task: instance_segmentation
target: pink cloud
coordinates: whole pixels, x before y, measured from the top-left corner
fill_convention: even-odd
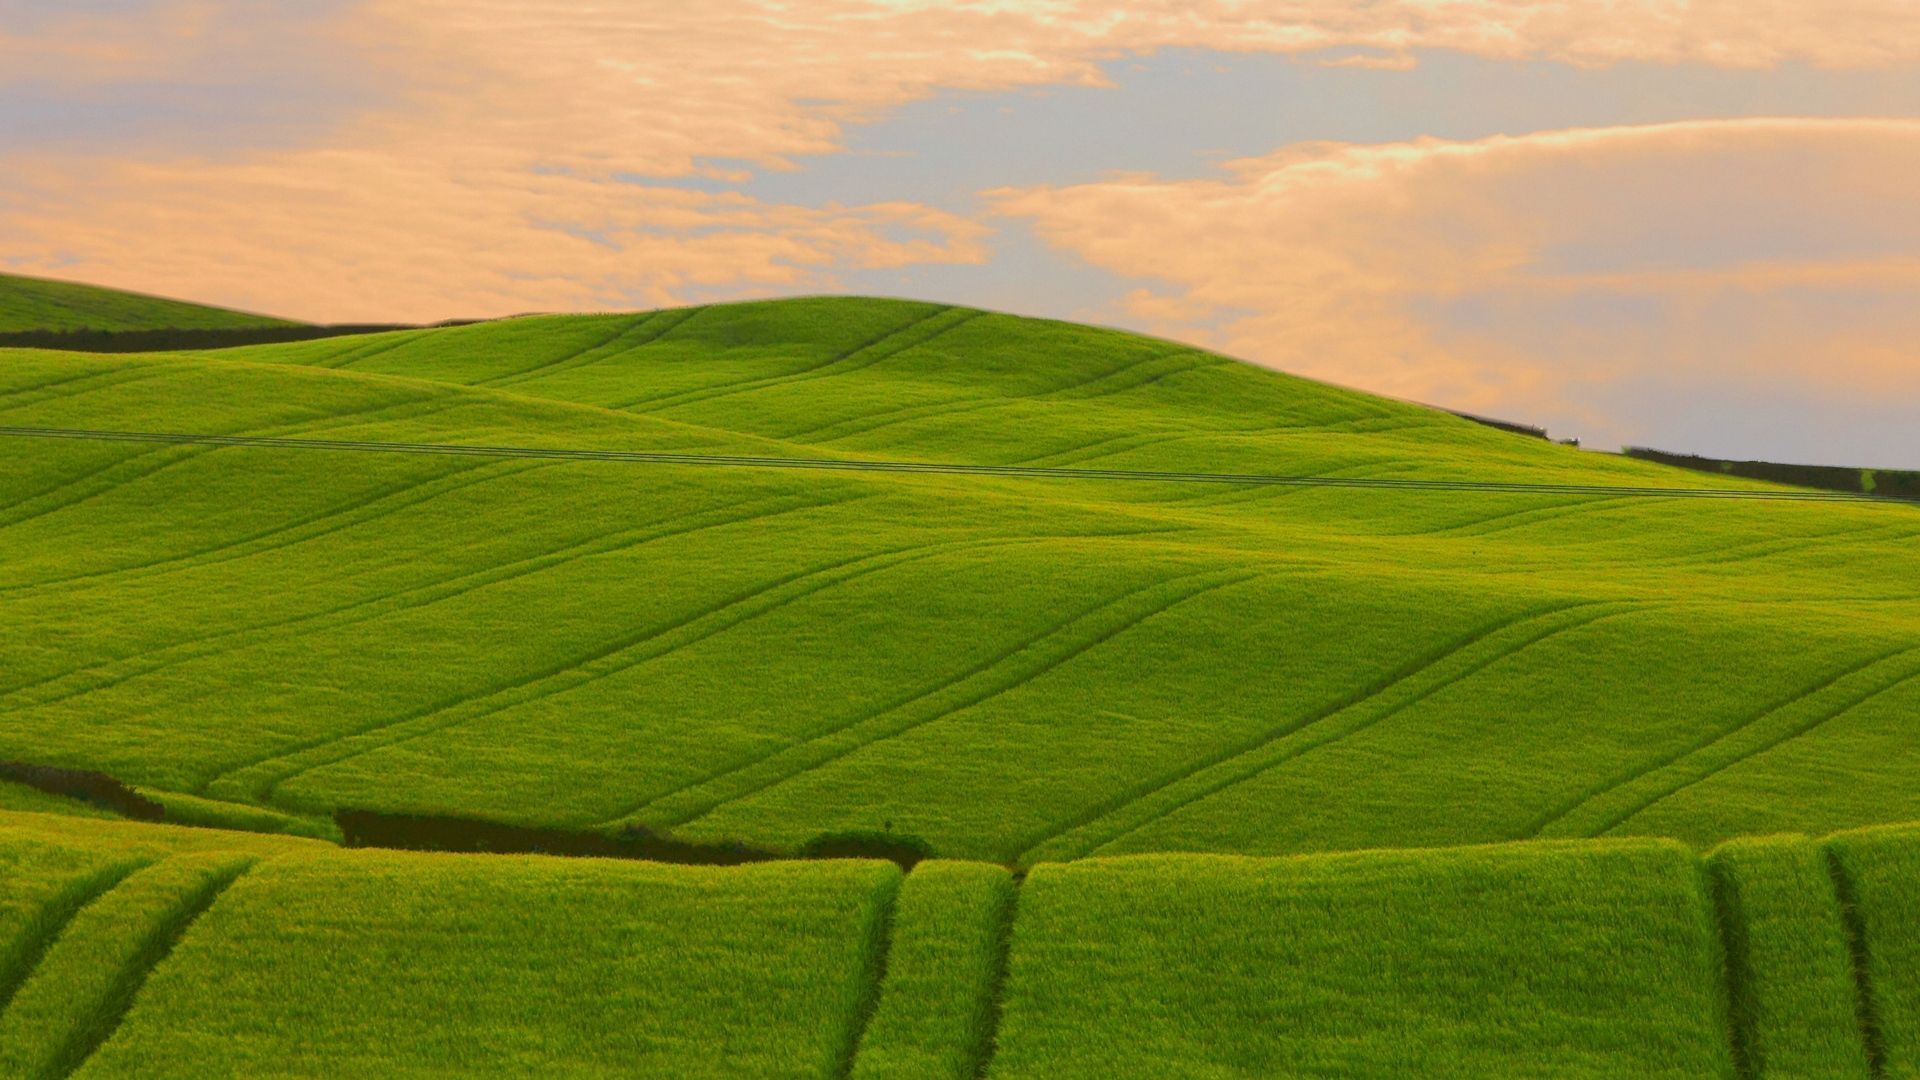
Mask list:
[[[1221,178],[1183,181],[1140,178],[993,192],[1000,212],[1028,220],[1044,240],[1110,271],[1160,282],[1113,314],[1138,326],[1203,339],[1226,351],[1333,381],[1458,407],[1570,421],[1606,441],[1639,438],[1631,420],[1591,404],[1622,385],[1711,387],[1724,396],[1790,385],[1829,398],[1920,397],[1920,371],[1910,344],[1920,336],[1920,221],[1920,207],[1905,178],[1920,174],[1920,121],[1754,120],[1581,130],[1463,142],[1428,140],[1377,146],[1316,145],[1230,164]]]
[[[1352,47],[1395,59],[1424,46],[1597,64],[1627,59],[1757,66],[1795,60],[1838,67],[1920,58],[1920,11],[1904,0],[1847,0],[1843,3],[1621,0],[1601,5],[1468,0],[1019,0],[710,0],[703,4],[378,0],[323,10],[284,34],[262,30],[281,8],[251,0],[157,0],[143,16],[50,15],[0,32],[0,69],[15,78],[56,78],[76,85],[139,78],[191,78],[217,56],[257,54],[256,63],[334,56],[364,64],[375,104],[357,107],[296,147],[173,154],[147,146],[103,152],[14,152],[0,181],[0,224],[11,266],[318,318],[425,318],[540,308],[675,302],[696,289],[826,288],[849,269],[984,260],[984,226],[929,207],[898,203],[798,208],[675,189],[664,180],[791,167],[796,158],[840,150],[846,126],[948,87],[990,90],[1100,81],[1102,60],[1174,46],[1279,52]],[[1238,196],[1183,188],[1168,208],[1134,202],[1134,231],[1193,218],[1190,201]],[[1297,181],[1319,168],[1394,170],[1391,153],[1319,161],[1304,147]],[[1303,279],[1349,272],[1348,261],[1326,253],[1328,262],[1259,270]],[[1369,211],[1340,201],[1338,185],[1314,189],[1331,214]],[[1367,332],[1388,343],[1404,331],[1383,326]]]

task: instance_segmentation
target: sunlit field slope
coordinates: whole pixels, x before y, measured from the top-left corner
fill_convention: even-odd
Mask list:
[[[1015,863],[1166,851],[1272,854],[1594,836],[1668,836],[1699,848],[1746,833],[1827,831],[1919,818],[1920,511],[1907,505],[1683,498],[1677,490],[1779,491],[1511,436],[1438,412],[1293,378],[1166,342],[1106,330],[902,301],[822,299],[728,305],[626,316],[550,317],[212,352],[119,356],[0,351],[0,426],[795,459],[1420,480],[1438,488],[1304,487],[1216,480],[750,467],[716,462],[402,452],[394,446],[187,445],[5,435],[0,474],[0,758],[100,770],[155,792],[319,817],[347,807],[577,828],[641,826],[789,851],[824,833],[866,829],[922,838],[938,856]]]
[[[211,329],[291,325],[285,320],[81,284],[0,274],[0,334],[24,331]]]
[[[1752,1078],[1908,1076],[1920,1068],[1914,951],[1920,833],[1901,828],[1737,843],[1702,856],[1670,840],[1593,841],[1267,858],[1163,854],[1039,866],[1021,883],[997,866],[959,863],[801,862],[718,869],[603,860],[352,851],[235,833],[107,823],[80,835],[70,819],[0,812],[0,1060],[10,1077],[490,1076],[858,1077],[867,1080],[1323,1076]]]

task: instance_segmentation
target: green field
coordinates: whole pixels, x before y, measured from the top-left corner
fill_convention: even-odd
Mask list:
[[[0,334],[36,330],[69,331],[82,330],[217,329],[291,325],[287,320],[61,281],[0,274]]]
[[[44,815],[0,813],[0,942],[9,950],[0,1049],[9,1076],[433,1076],[437,1075],[995,1077],[1335,1076],[1774,1077],[1912,1076],[1920,1064],[1912,941],[1920,831],[1886,830],[1732,844],[1704,859],[1673,841],[1570,842],[1270,858],[1200,855],[1139,856],[1039,866],[1018,886],[998,867],[925,862],[905,877],[889,862],[788,862],[722,869],[589,859],[339,851],[317,843],[156,826],[114,826],[94,836],[42,827]]]
[[[1569,448],[1122,332],[907,301],[815,298],[600,316],[552,316],[213,351],[118,355],[0,349],[0,759],[102,772],[133,786],[191,829],[103,820],[99,809],[4,785],[0,1061],[25,1075],[435,1075],[1076,1076],[1920,1076],[1920,842],[1893,824],[1920,819],[1920,508],[1828,498]],[[805,860],[724,869],[599,860],[349,852],[317,841],[347,809],[670,837],[792,854],[835,834],[912,838],[937,857],[904,876],[891,863]]]
[[[627,823],[784,849],[848,828],[917,835],[940,856],[1012,862],[1173,849],[1257,854],[1603,835],[1660,835],[1703,845],[1747,833],[1831,830],[1920,817],[1920,748],[1903,723],[1920,700],[1913,507],[1502,491],[1284,487],[1229,483],[729,467],[725,465],[8,438],[0,499],[0,757],[101,770],[141,787],[316,816],[354,807],[580,827]],[[906,302],[805,299],[610,317],[551,317],[194,354],[0,353],[0,426],[756,456],[1674,488],[1707,483],[1698,475],[1552,445],[1129,334]]]

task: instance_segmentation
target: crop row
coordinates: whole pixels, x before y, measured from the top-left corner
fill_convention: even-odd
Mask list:
[[[485,1068],[538,1074],[813,1077],[1114,1077],[1286,1075],[1765,1077],[1910,1075],[1920,1060],[1920,828],[1735,841],[1703,858],[1665,841],[1559,842],[1280,858],[1158,855],[1039,865],[1022,878],[989,863],[839,860],[703,868],[614,860],[346,851],[309,841],[4,813],[0,830],[0,1068],[17,1076],[431,1075]]]

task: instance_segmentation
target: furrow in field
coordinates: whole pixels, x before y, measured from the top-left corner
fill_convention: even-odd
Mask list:
[[[1643,501],[1626,497],[1605,497],[1581,496],[1570,501],[1506,511],[1444,527],[1387,534],[1395,538],[1437,538],[1463,536],[1475,537],[1492,535],[1549,521],[1556,521],[1606,507]]]
[[[639,332],[638,338],[629,339],[624,334],[613,341],[611,351],[594,350],[564,361],[540,366],[523,373],[501,379],[491,384],[491,388],[516,387],[528,382],[537,382],[557,374],[605,362],[631,353],[655,342],[678,330],[709,308],[694,307],[669,311],[661,311],[628,329]]]
[[[859,578],[945,554],[1052,542],[1075,537],[1044,536],[1009,539],[954,541],[897,548],[844,560],[786,576],[742,596],[708,609],[619,650],[507,688],[508,693],[491,693],[459,702],[432,715],[411,719],[404,727],[379,730],[372,740],[350,735],[353,745],[342,750],[339,739],[326,741],[334,753],[322,764],[330,765],[483,720],[508,709],[557,696],[670,655],[785,606]],[[274,800],[285,783],[322,765],[305,763],[254,795],[255,801]]]
[[[1886,1044],[1872,972],[1872,963],[1865,926],[1852,876],[1839,855],[1829,843],[1823,851],[1829,876],[1832,881],[1848,948],[1855,991],[1855,1016],[1873,1080],[1881,1080],[1888,1075]]]
[[[713,397],[750,391],[808,377],[822,370],[841,364],[955,309],[948,306],[936,306],[931,310],[911,318],[901,325],[889,329],[831,355],[825,359],[796,371],[713,386],[696,387],[659,394],[650,394],[624,400],[609,407],[614,409],[638,412],[651,412]]]
[[[0,393],[0,411],[8,411],[52,401],[73,398],[106,389],[115,389],[161,376],[166,373],[166,365],[155,363],[122,363],[23,387],[13,387]],[[33,395],[25,400],[13,400],[19,395]]]
[[[640,412],[653,412],[715,399],[838,376],[864,369],[890,357],[921,346],[959,325],[985,314],[969,309],[945,307],[826,362],[790,374],[740,382],[720,387],[686,391],[676,394],[616,404],[615,408]]]
[[[965,413],[998,408],[1025,401],[1043,401],[1063,398],[1068,391],[1112,378],[1142,366],[1189,350],[1177,350],[1171,354],[1157,354],[1068,386],[1030,395],[985,398],[962,398],[927,404],[890,409],[818,425],[783,435],[782,440],[798,442],[829,442],[928,417],[944,418]]]
[[[1126,392],[1174,374],[1231,363],[1225,359],[1184,347],[1177,347],[1126,365],[1118,369],[1051,390],[1035,396],[1055,400],[1088,400]]]
[[[1645,811],[1701,784],[1735,766],[1806,734],[1920,677],[1920,668],[1914,661],[1920,649],[1900,649],[1842,674],[1831,682],[1814,688],[1809,694],[1733,728],[1669,763],[1661,763],[1616,787],[1596,793],[1558,819],[1545,824],[1536,834],[1544,837],[1599,836],[1619,830]]]
[[[76,915],[49,948],[37,970],[0,1018],[0,1067],[8,1076],[53,1080],[71,1075],[116,1029],[152,970],[170,953],[175,942],[220,893],[252,865],[254,857],[221,853],[197,853],[172,856],[130,875]]]
[[[887,979],[893,927],[902,881],[896,876],[887,878],[867,913],[866,924],[862,929],[862,967],[865,978],[862,992],[856,999],[836,1056],[833,1075],[844,1080],[851,1077],[862,1040],[873,1019]]]
[[[797,778],[818,771],[850,755],[901,736],[1019,688],[1154,617],[1202,595],[1258,577],[1258,572],[1236,571],[1192,571],[1136,588],[1083,610],[975,666],[909,698],[840,723],[807,739],[729,767],[704,781],[613,819],[618,820],[645,811],[669,824],[691,823],[730,803],[742,801]]]
[[[0,594],[62,586],[112,577],[116,584],[161,573],[200,568],[240,560],[301,544],[427,501],[479,481],[473,479],[446,489],[437,485],[486,469],[487,464],[462,466],[424,479],[414,477],[383,487],[311,514],[207,547],[137,563],[57,577],[0,586]],[[525,470],[497,470],[506,473]]]
[[[802,571],[662,625],[621,639],[587,654],[471,694],[467,694],[355,731],[321,737],[222,769],[201,785],[197,792],[244,802],[261,802],[283,779],[402,739],[472,718],[443,719],[444,713],[476,707],[545,685],[564,675],[590,682],[604,674],[590,674],[622,656],[661,637],[727,611],[785,583],[809,575]],[[485,581],[482,586],[544,570],[562,562],[708,529],[770,518],[781,514],[846,505],[864,495],[832,502],[790,501],[776,509],[653,530],[638,540],[626,539],[602,548],[601,541],[590,541],[559,556],[543,556],[528,561],[510,575]],[[485,716],[520,701],[511,700],[477,713]],[[436,595],[416,607],[449,599],[450,595]],[[526,699],[544,695],[529,692]]]
[[[124,860],[104,867],[70,881],[47,901],[30,924],[15,941],[6,943],[5,966],[0,968],[0,1012],[9,1008],[15,996],[32,975],[52,943],[78,913],[148,862],[144,857],[130,856]]]
[[[53,488],[16,503],[14,507],[27,512],[0,519],[0,530],[8,529],[90,501],[113,490],[151,477],[161,472],[197,459],[222,448],[217,445],[182,445],[161,444],[144,449],[72,478]],[[357,423],[391,410],[424,403],[420,398],[411,401],[375,403],[343,413],[334,414],[321,422],[301,421],[243,430],[243,434],[254,437],[277,437],[294,434],[311,434]],[[89,485],[88,481],[101,479],[122,466],[134,464],[144,458],[159,458],[147,467],[128,476],[105,479],[103,483]],[[63,493],[68,491],[70,496],[40,507],[35,504]],[[83,490],[71,492],[77,486]]]
[[[300,628],[299,637],[361,623],[399,612],[432,606],[583,558],[615,552],[691,533],[833,504],[788,498],[753,501],[638,528],[608,533],[485,569],[465,570],[328,609],[202,635],[146,653],[78,669],[20,688],[22,691],[76,675],[107,673],[105,679],[83,683],[51,698],[30,702],[34,707],[55,704],[221,651],[216,644],[267,632]]]
[[[827,443],[926,418],[945,418],[962,414],[1004,407],[1019,399],[958,399],[923,405],[892,409],[813,426],[780,435],[781,441],[808,444]]]
[[[1005,868],[991,864],[936,860],[918,863],[902,882],[895,904],[887,978],[855,1059],[852,1080],[974,1080],[983,1075],[991,1050],[1019,881]]]
[[[1024,883],[1024,874],[1016,874],[1009,894],[998,912],[990,972],[984,994],[984,1019],[971,1055],[971,1077],[982,1078],[987,1076],[999,1046],[999,1038],[1004,1009],[1013,942],[1014,929],[1020,902],[1020,888]],[[959,1080],[968,1080],[964,1072]]]
[[[1750,993],[1751,974],[1745,914],[1740,907],[1736,886],[1723,865],[1709,858],[1700,863],[1700,872],[1705,903],[1717,935],[1722,982],[1720,1007],[1724,1012],[1724,1022],[1734,1074],[1738,1080],[1758,1080],[1753,1066]]]
[[[1534,607],[1477,629],[1392,671],[1356,692],[1241,743],[1225,747],[1150,783],[1126,789],[1041,834],[1025,838],[1020,860],[1024,864],[1077,857],[1096,852],[1191,805],[1260,776],[1303,755],[1367,729],[1521,651],[1547,639],[1631,609],[1619,604],[1557,603],[1544,608]]]
[[[589,361],[634,331],[644,327],[654,313],[650,313],[613,321],[613,330],[591,342],[552,359],[540,361],[531,366],[462,384],[477,387],[493,387],[523,380],[541,374],[549,373],[552,368],[571,366],[584,358]]]
[[[395,350],[420,338],[416,333],[401,331],[386,340],[376,340],[369,344],[356,348],[351,347],[322,362],[309,364],[336,370],[344,370],[364,361]]]
[[[1877,652],[1844,667],[1816,683],[1727,728],[1706,732],[1699,740],[1682,749],[1640,765],[1585,792],[1548,812],[1519,835],[1527,837],[1583,837],[1604,832],[1607,826],[1595,822],[1624,820],[1624,816],[1614,819],[1622,805],[1639,805],[1645,793],[1630,790],[1643,783],[1664,791],[1657,774],[1683,766],[1684,761],[1709,750],[1714,745],[1746,729],[1803,706],[1821,707],[1814,699],[1822,697],[1844,681],[1850,681],[1869,669],[1883,666],[1912,651],[1904,646]]]

